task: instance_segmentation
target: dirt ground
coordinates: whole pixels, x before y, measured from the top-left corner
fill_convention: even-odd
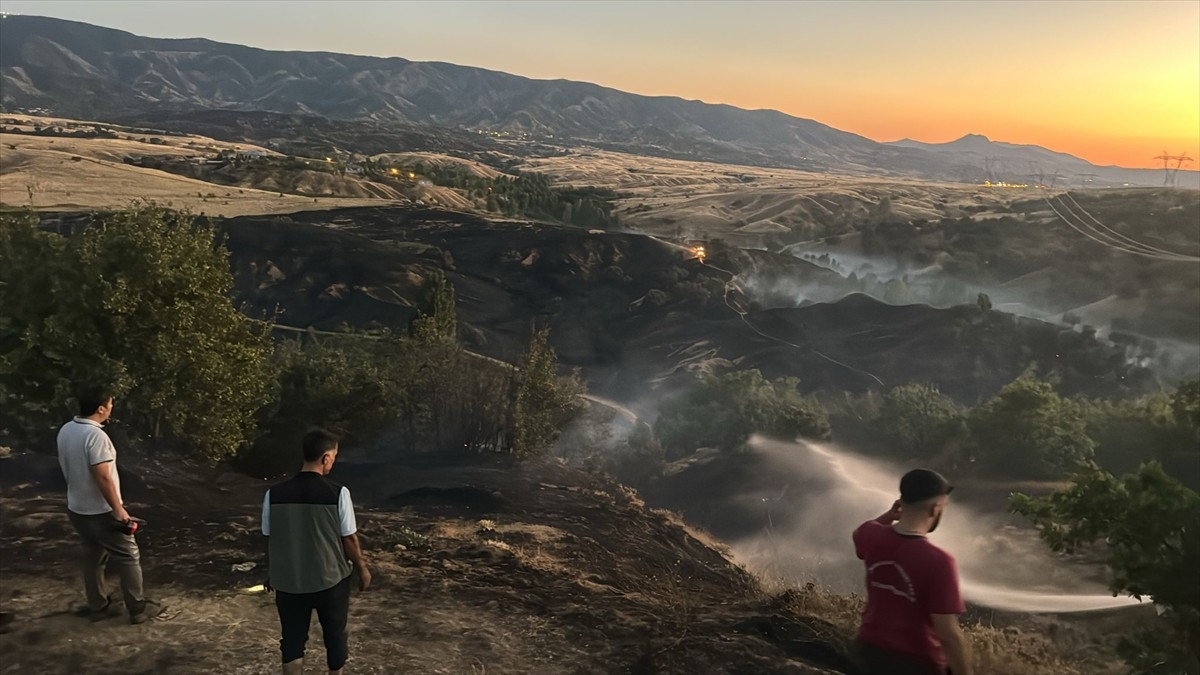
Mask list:
[[[340,463],[334,474],[350,486],[358,504],[360,532],[376,579],[373,589],[352,599],[349,673],[825,673],[850,671],[839,647],[845,636],[824,621],[802,617],[764,594],[746,572],[686,532],[667,514],[652,512],[617,485],[547,462],[534,465],[398,466]],[[231,472],[122,458],[123,483],[131,512],[149,521],[141,540],[148,596],[168,605],[162,618],[133,627],[122,617],[93,624],[77,614],[84,598],[73,560],[75,546],[54,457],[19,452],[2,463],[3,554],[0,563],[0,608],[17,616],[0,640],[4,656],[0,673],[232,673],[270,673],[278,667],[277,622],[271,595],[244,592],[264,580],[264,555],[257,517],[266,484]],[[314,619],[306,672],[323,672],[323,649]],[[232,566],[249,562],[256,568],[240,573]]]

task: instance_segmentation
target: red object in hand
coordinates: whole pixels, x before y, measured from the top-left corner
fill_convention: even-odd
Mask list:
[[[131,519],[122,523],[118,523],[118,527],[124,534],[133,535],[141,529],[145,524],[144,520],[137,518],[131,518]]]

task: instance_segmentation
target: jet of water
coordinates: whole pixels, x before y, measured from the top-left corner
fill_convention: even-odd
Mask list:
[[[786,442],[756,437],[750,440],[755,451],[768,457],[775,473],[794,478],[786,501],[780,493],[748,496],[764,505],[766,526],[761,534],[736,542],[734,549],[750,567],[797,583],[813,578],[844,591],[862,592],[863,569],[853,550],[850,533],[864,521],[886,511],[898,496],[898,483],[904,469],[848,452],[832,444],[804,441]],[[937,531],[930,535],[933,542],[956,557],[960,572],[960,586],[965,598],[971,603],[1000,610],[1030,612],[1074,612],[1126,607],[1140,602],[1130,597],[1113,597],[1097,577],[1097,569],[1056,558],[1029,528],[1004,522],[1003,514],[985,514],[952,498]]]

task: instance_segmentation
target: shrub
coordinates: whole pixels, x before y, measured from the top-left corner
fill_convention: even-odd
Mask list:
[[[1079,406],[1058,396],[1049,383],[1026,375],[1005,386],[991,401],[973,410],[968,419],[977,458],[984,467],[1009,475],[1045,478],[1052,478],[1074,470],[1093,459],[1094,443],[1088,435]]]
[[[936,387],[928,385],[910,384],[896,387],[887,392],[882,399],[879,416],[875,423],[878,433],[895,454],[905,459],[928,459],[940,453],[954,440],[962,438],[965,431],[964,420],[957,407],[950,398],[940,393]]]
[[[700,447],[714,447],[724,450],[739,449],[754,432],[793,438],[799,436],[822,439],[829,438],[830,428],[827,413],[818,401],[799,393],[797,378],[782,378],[772,381],[766,380],[758,370],[733,371],[721,376],[705,374],[691,390],[665,401],[655,424],[655,433],[665,449],[675,456],[688,454]]]

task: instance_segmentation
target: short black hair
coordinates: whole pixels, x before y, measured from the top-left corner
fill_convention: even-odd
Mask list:
[[[87,417],[95,413],[99,407],[108,403],[115,395],[112,387],[101,385],[84,385],[79,388],[76,394],[76,398],[79,406],[79,417]]]
[[[954,488],[948,480],[938,472],[928,469],[914,469],[905,474],[902,478],[900,483],[901,501],[906,504],[914,504],[950,494]]]
[[[307,432],[303,439],[303,453],[305,462],[316,462],[326,453],[337,449],[339,442],[338,436],[324,429],[316,428]]]

